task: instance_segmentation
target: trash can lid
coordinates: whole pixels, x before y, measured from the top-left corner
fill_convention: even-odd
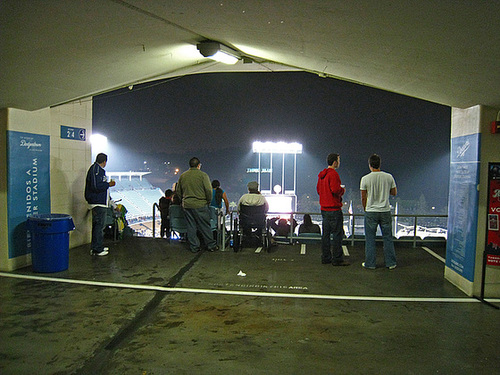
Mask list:
[[[27,229],[36,233],[62,233],[74,230],[75,228],[73,220],[71,216],[66,214],[36,214],[28,217],[27,222]]]
[[[42,220],[43,221],[52,221],[65,220],[72,219],[71,215],[65,214],[49,213],[51,214],[38,214],[32,215],[28,217],[28,220],[38,221]]]

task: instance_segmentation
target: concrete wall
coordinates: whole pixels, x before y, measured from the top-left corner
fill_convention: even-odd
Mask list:
[[[487,167],[489,162],[500,162],[500,134],[491,134],[490,129],[490,122],[496,119],[499,110],[479,105],[465,109],[452,108],[452,131],[451,138],[455,138],[472,134],[480,134],[479,157],[479,184],[478,188],[479,194],[477,208],[477,227],[476,234],[475,249],[471,249],[475,252],[474,275],[473,281],[470,281],[460,275],[449,267],[445,267],[445,277],[468,295],[472,295],[479,296],[481,287],[483,254],[484,254],[487,223],[488,175]],[[485,297],[500,297],[500,267],[487,267]],[[449,200],[458,199],[454,195],[450,193]],[[453,228],[448,228],[449,233]]]
[[[78,246],[90,242],[91,237],[90,212],[84,197],[85,178],[88,168],[92,164],[91,155],[91,148],[89,139],[92,127],[92,99],[81,102],[77,102],[56,107],[50,109],[51,117],[51,204],[53,213],[66,213],[72,215],[76,229],[70,233],[70,247]],[[87,138],[86,142],[64,139],[60,139],[60,125],[87,129]]]
[[[76,229],[70,233],[70,247],[78,246],[90,242],[90,217],[83,195],[86,171],[92,163],[89,138],[92,126],[92,99],[85,100],[32,112],[9,108],[0,110],[0,141],[3,146],[2,149],[6,149],[6,130],[46,135],[50,136],[50,173],[51,213],[62,213],[72,215]],[[2,225],[0,231],[0,269],[8,271],[31,264],[31,259],[29,255],[8,259],[8,231],[6,225]],[[0,155],[0,219],[1,223],[7,223],[7,151]],[[87,135],[87,141],[81,141],[66,139],[61,139],[61,125],[86,129]]]

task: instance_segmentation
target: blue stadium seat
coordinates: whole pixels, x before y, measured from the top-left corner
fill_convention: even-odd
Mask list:
[[[179,234],[187,234],[187,224],[183,209],[180,205],[170,205],[169,211],[170,217],[170,226],[171,232],[175,232]]]

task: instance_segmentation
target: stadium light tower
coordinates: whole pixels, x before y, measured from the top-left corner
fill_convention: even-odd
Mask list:
[[[270,189],[272,189],[273,183],[273,171],[272,164],[273,154],[282,154],[281,192],[285,194],[292,195],[296,198],[296,183],[297,177],[296,160],[297,154],[302,154],[302,144],[295,142],[291,143],[281,142],[266,142],[254,141],[252,148],[254,153],[258,153],[258,179],[259,187],[261,184],[261,154],[270,154],[270,170],[269,168],[270,176]],[[293,180],[293,190],[287,190],[285,187],[285,154],[293,154],[294,158],[293,169],[294,173]],[[268,194],[272,194],[270,190]]]

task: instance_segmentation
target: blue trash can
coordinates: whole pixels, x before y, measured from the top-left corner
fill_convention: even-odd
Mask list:
[[[27,224],[27,228],[31,234],[32,267],[34,272],[46,273],[63,271],[69,268],[69,232],[75,229],[72,216],[64,214],[39,214],[28,217]]]

